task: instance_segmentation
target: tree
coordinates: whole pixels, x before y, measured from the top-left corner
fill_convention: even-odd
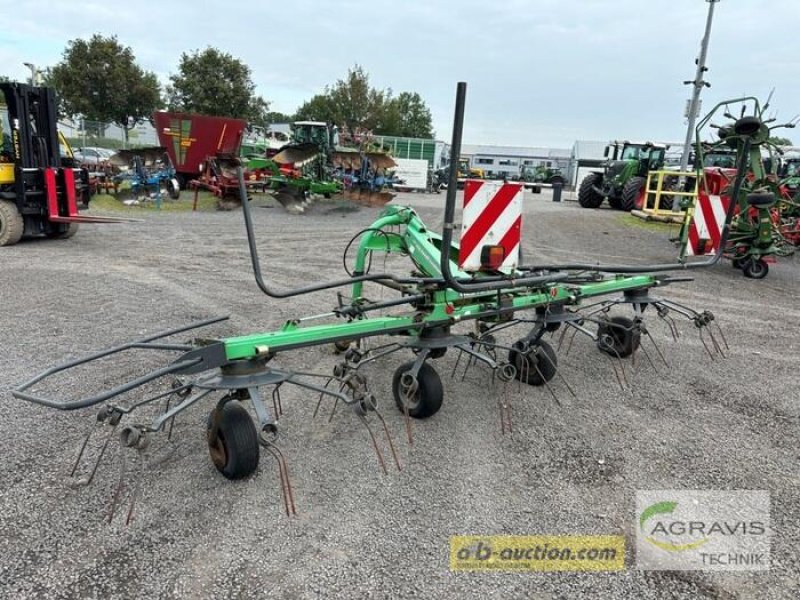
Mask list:
[[[268,115],[269,103],[256,93],[250,69],[244,62],[211,46],[202,51],[196,51],[192,54],[182,53],[178,73],[170,76],[171,83],[167,88],[168,108],[174,110],[244,119],[256,125],[266,126],[269,122]]]
[[[386,135],[425,138],[433,137],[432,118],[430,111],[419,94],[415,92],[402,92],[396,97],[389,100],[386,104],[382,121],[376,132]]]
[[[287,114],[276,111],[270,111],[265,114],[266,119],[269,124],[278,123],[288,123],[292,121],[292,116]]]
[[[383,115],[385,100],[392,93],[372,88],[369,83],[369,76],[357,63],[353,68],[348,70],[347,78],[338,80],[327,92],[334,114],[335,122],[344,126],[351,132],[355,132],[359,129],[373,130],[378,126]]]
[[[770,143],[780,146],[793,146],[792,142],[789,138],[783,137],[775,137],[771,136],[769,140]]]
[[[380,134],[414,137],[432,137],[431,113],[418,93],[404,92],[394,98],[391,89],[380,90],[372,87],[369,81],[369,75],[357,63],[348,73],[346,77],[325,88],[323,93],[315,95],[298,109],[295,116],[295,120],[313,120],[329,122],[342,126],[352,134],[360,130],[372,130]]]
[[[79,115],[88,120],[114,123],[123,129],[127,142],[129,130],[151,116],[152,112],[161,106],[160,87],[155,74],[144,70],[137,65],[131,48],[120,44],[116,36],[104,37],[97,33],[88,40],[76,39],[69,42],[62,56],[62,61],[46,73],[45,80],[55,88],[60,98],[60,107],[64,114],[74,117]]]
[[[337,117],[336,110],[326,88],[326,93],[316,95],[299,107],[292,119],[298,121],[306,120],[310,121],[335,122]]]

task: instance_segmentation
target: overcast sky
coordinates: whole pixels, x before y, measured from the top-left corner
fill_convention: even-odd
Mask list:
[[[292,113],[299,104],[343,76],[355,62],[365,67],[374,86],[419,92],[431,108],[437,137],[449,141],[456,81],[469,82],[464,143],[568,147],[577,139],[603,140],[621,138],[680,141],[685,133],[683,110],[691,89],[681,82],[693,78],[708,6],[704,0],[480,0],[439,1],[429,0],[307,0],[215,3],[179,0],[102,0],[0,0],[6,24],[0,31],[0,71],[16,80],[28,76],[24,61],[47,67],[59,61],[67,40],[115,33],[124,44],[131,46],[142,67],[156,72],[164,83],[175,70],[181,53],[213,45],[244,60],[251,67],[258,90],[279,111]],[[796,0],[722,0],[716,6],[708,60],[710,88],[703,91],[703,106],[746,93],[764,97],[775,87],[773,106],[784,119],[800,113],[800,58],[795,41],[800,21],[800,3]]]

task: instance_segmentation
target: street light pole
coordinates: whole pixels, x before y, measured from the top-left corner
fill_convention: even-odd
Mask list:
[[[689,103],[687,119],[687,131],[681,161],[680,169],[683,173],[688,169],[689,157],[693,139],[697,114],[699,110],[700,93],[703,87],[710,87],[709,83],[702,79],[706,70],[705,64],[710,37],[715,4],[721,0],[705,0],[709,3],[709,7],[704,36],[701,42],[700,54],[696,61],[697,67],[695,79],[691,81],[684,81],[684,85],[693,85],[693,92]],[[680,210],[680,197],[675,195],[672,208],[676,212]]]
[[[31,70],[30,85],[34,86],[38,85],[39,75],[39,69],[33,64],[29,62],[24,62],[23,65]]]

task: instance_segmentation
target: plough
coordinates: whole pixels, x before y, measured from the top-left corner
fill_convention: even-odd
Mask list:
[[[365,367],[397,352],[411,352],[412,359],[398,367],[391,378],[394,401],[404,418],[407,442],[413,445],[412,420],[431,418],[440,410],[445,396],[444,384],[432,363],[449,352],[458,354],[454,372],[465,358],[467,370],[480,363],[489,370],[493,381],[545,387],[558,401],[552,383],[559,374],[557,351],[543,337],[561,330],[558,348],[568,352],[577,333],[593,338],[599,350],[610,357],[620,387],[629,386],[623,360],[642,352],[650,365],[666,360],[645,323],[646,314],[664,320],[675,338],[679,335],[674,317],[684,317],[695,327],[709,356],[724,355],[728,346],[713,315],[656,295],[666,285],[688,279],[669,276],[669,272],[707,267],[719,261],[721,253],[701,260],[642,266],[583,264],[498,266],[498,246],[486,246],[480,250],[482,266],[478,271],[462,270],[454,237],[456,205],[456,171],[451,171],[441,233],[430,230],[411,207],[388,206],[370,227],[360,232],[353,270],[343,279],[292,289],[278,289],[268,283],[261,268],[243,172],[239,170],[239,188],[253,271],[257,285],[269,298],[282,299],[349,286],[349,298],[340,293],[337,305],[328,314],[291,320],[275,331],[221,339],[201,339],[184,345],[165,340],[221,321],[227,317],[211,319],[153,335],[48,369],[12,390],[16,398],[55,409],[72,410],[101,406],[97,418],[82,444],[71,473],[80,483],[90,483],[117,428],[122,447],[137,450],[141,458],[126,520],[130,521],[146,462],[148,444],[158,431],[170,434],[175,417],[206,399],[216,398],[205,425],[211,461],[225,478],[240,480],[258,469],[261,448],[276,459],[285,512],[294,515],[296,507],[287,460],[277,444],[278,424],[283,412],[281,392],[291,386],[312,394],[317,399],[314,416],[320,413],[324,399],[331,401],[330,420],[340,404],[347,407],[366,430],[382,471],[389,471],[384,449],[388,449],[395,468],[402,469],[395,441],[365,375]],[[133,349],[175,353],[175,359],[138,377],[94,395],[72,400],[55,399],[40,389],[51,376]],[[315,373],[280,367],[275,360],[296,350],[333,343],[341,350],[340,360],[331,373]],[[412,274],[371,273],[372,256],[390,252],[406,256],[414,266]],[[460,155],[466,84],[458,83],[452,149],[454,160]],[[395,297],[378,301],[366,299],[364,286],[367,281],[397,293]],[[113,519],[126,488],[126,467],[124,461],[108,519]],[[510,400],[498,399],[502,432],[512,431]],[[746,121],[733,127],[746,152],[751,131]],[[95,430],[107,430],[95,445],[93,465],[85,456]],[[138,410],[147,406],[157,409],[153,420],[133,419]],[[513,344],[498,342],[498,332],[518,329]],[[733,186],[738,193],[745,174],[742,161]],[[633,309],[630,318],[612,311],[620,306]],[[725,239],[734,212],[730,209],[722,234]],[[141,397],[123,402],[122,397],[139,390]],[[389,337],[376,345],[366,344],[370,338]],[[249,402],[256,417],[252,419],[243,402]],[[645,340],[656,349],[652,355],[645,347]],[[143,392],[157,384],[161,386],[158,392]],[[308,324],[324,317],[333,322]],[[576,394],[562,376],[566,389]]]

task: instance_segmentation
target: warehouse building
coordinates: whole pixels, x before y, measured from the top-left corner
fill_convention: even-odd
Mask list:
[[[518,176],[522,166],[537,166],[542,165],[554,168],[560,168],[566,172],[569,167],[571,159],[571,150],[540,147],[528,147],[485,145],[474,145],[464,144],[462,148],[461,157],[468,159],[471,167],[482,169],[486,177],[495,178],[514,178]]]

